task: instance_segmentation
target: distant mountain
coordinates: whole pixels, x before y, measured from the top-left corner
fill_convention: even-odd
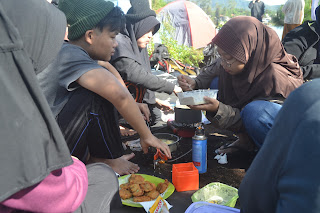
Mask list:
[[[249,2],[248,0],[234,0],[236,3],[236,8],[248,9],[249,10],[248,6]],[[227,6],[229,2],[229,0],[212,0],[212,5],[214,8],[216,4],[222,5],[223,6]],[[266,9],[271,10],[273,11],[278,9],[281,6],[279,5],[265,5]]]

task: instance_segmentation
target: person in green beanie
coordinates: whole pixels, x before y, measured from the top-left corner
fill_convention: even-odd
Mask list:
[[[121,175],[136,173],[140,167],[128,160],[134,157],[134,153],[124,155],[124,150],[120,138],[117,110],[132,127],[138,132],[142,149],[146,154],[149,146],[159,148],[170,158],[171,154],[168,146],[152,135],[145,122],[141,111],[148,115],[148,109],[143,105],[137,105],[125,86],[120,76],[114,68],[108,63],[117,45],[115,38],[124,25],[124,15],[121,9],[109,1],[101,0],[60,0],[58,8],[65,13],[68,25],[68,36],[69,42],[64,43],[55,61],[44,71],[38,75],[38,79],[49,104],[64,135],[71,153],[86,163],[102,162],[108,164],[117,173]],[[99,65],[98,61],[103,61],[107,68]]]
[[[151,68],[147,49],[147,45],[152,37],[160,28],[160,22],[156,19],[156,15],[155,11],[151,10],[148,0],[130,0],[131,6],[126,15],[126,28],[116,38],[119,44],[116,48],[116,51],[111,60],[111,64],[117,69],[124,80],[129,90],[137,102],[147,103],[151,112],[150,125],[156,127],[161,126],[161,113],[159,109],[166,110],[170,109],[170,106],[155,98],[155,92],[164,92],[171,95],[174,92],[182,92],[181,88],[170,82],[160,78],[151,73]]]

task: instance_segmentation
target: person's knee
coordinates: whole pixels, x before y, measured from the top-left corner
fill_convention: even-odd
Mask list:
[[[277,114],[281,108],[281,105],[274,103],[273,103],[266,101],[254,101],[245,106],[241,112],[241,116],[243,124],[244,125],[247,132],[257,145],[261,145],[262,144],[265,137],[269,130],[272,128],[274,120]]]
[[[101,181],[104,182],[109,185],[118,186],[118,180],[115,173],[110,166],[107,165],[103,163],[95,163],[85,166],[87,167],[89,184],[92,183],[97,183]]]
[[[241,112],[241,116],[244,126],[249,126],[254,127],[258,125],[259,125],[260,120],[263,119],[264,115],[263,114],[263,109],[262,105],[264,101],[253,101],[246,105]]]
[[[107,165],[103,163],[93,163],[86,166],[88,173],[88,189],[87,194],[85,200],[80,207],[76,212],[110,212],[114,209],[118,208],[122,206],[121,201],[119,194],[119,183],[114,171]]]

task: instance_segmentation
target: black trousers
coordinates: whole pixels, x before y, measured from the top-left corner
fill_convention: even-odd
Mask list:
[[[108,101],[96,94],[83,88],[78,88],[74,93],[57,117],[57,121],[64,135],[69,148],[72,155],[75,156],[84,161],[89,150],[90,155],[97,158],[114,159],[122,156],[124,152],[120,137],[119,126],[117,112],[113,105]]]

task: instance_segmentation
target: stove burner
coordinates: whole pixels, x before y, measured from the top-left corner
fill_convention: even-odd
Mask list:
[[[175,120],[169,121],[167,121],[171,123],[171,125],[177,128],[195,128],[199,126],[200,124],[201,123],[197,123],[189,124],[177,122]]]
[[[176,121],[168,121],[167,123],[170,128],[171,128],[174,133],[181,137],[190,138],[194,136],[196,128],[197,127],[201,124],[199,123],[187,124],[175,122]]]

